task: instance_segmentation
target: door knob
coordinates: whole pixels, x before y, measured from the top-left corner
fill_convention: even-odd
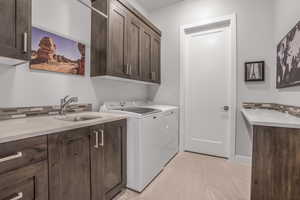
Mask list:
[[[223,107],[224,111],[229,111],[230,107],[229,106],[225,106]]]

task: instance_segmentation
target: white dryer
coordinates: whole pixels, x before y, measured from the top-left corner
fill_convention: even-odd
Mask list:
[[[103,105],[100,111],[117,113],[126,115],[128,117],[127,124],[127,187],[138,192],[143,191],[148,184],[157,176],[168,162],[178,151],[178,109],[174,107],[141,104],[137,105],[131,102],[122,103],[118,102],[108,102]]]

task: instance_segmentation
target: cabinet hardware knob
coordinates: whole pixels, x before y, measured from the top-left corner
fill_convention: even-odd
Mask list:
[[[0,159],[0,163],[1,163],[12,160],[19,158],[23,156],[22,152],[17,152],[16,154],[2,158]]]
[[[101,134],[101,142],[100,146],[102,146],[103,148],[104,144],[104,131],[102,130],[100,130]]]
[[[94,131],[95,135],[95,144],[94,146],[97,150],[99,147],[99,132],[98,131]]]
[[[23,193],[22,192],[18,192],[20,193],[16,193],[18,194],[14,197],[8,200],[18,200],[23,198]]]
[[[24,32],[23,35],[23,52],[26,53],[27,53],[28,49],[28,36],[27,32]]]

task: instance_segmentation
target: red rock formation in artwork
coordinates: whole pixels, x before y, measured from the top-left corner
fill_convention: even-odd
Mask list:
[[[38,59],[41,61],[46,62],[53,62],[55,61],[54,57],[56,50],[56,45],[53,40],[54,39],[47,37],[45,37],[40,41],[39,46],[40,48],[38,49],[37,54],[38,55],[37,58]]]
[[[85,71],[85,46],[79,43],[78,44],[78,49],[81,55],[81,58],[77,60],[72,60],[62,55],[57,55],[56,53],[57,47],[53,39],[49,37],[44,37],[40,40],[39,45],[39,49],[36,51],[32,50],[31,61],[31,69],[39,69],[58,72],[77,74],[84,75]]]

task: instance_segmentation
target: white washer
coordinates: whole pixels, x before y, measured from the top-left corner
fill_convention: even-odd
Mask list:
[[[126,115],[128,117],[127,124],[127,187],[138,192],[143,191],[148,184],[156,177],[168,162],[178,151],[178,110],[176,107],[139,104],[139,106],[131,102],[122,103],[118,102],[109,102],[104,104],[100,111],[117,113]]]
[[[162,134],[165,134],[162,138],[163,146],[162,151],[163,163],[166,164],[179,152],[179,108],[174,106],[164,105],[156,105],[152,104],[154,105],[150,105],[146,106],[148,107],[161,110],[163,113],[163,125]]]

